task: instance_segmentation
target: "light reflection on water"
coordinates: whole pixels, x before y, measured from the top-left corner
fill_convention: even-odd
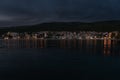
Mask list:
[[[1,40],[1,44],[2,42],[5,46],[5,48],[52,48],[50,47],[55,48],[61,48],[65,49],[69,48],[74,49],[79,49],[80,51],[84,51],[86,53],[91,53],[93,55],[97,53],[102,53],[106,56],[115,55],[117,54],[118,56],[120,52],[119,47],[120,49],[119,43],[120,41],[114,40],[106,40],[108,39],[100,40],[75,40],[77,39],[69,40],[51,40],[37,39],[39,40],[35,39],[37,40],[33,39],[35,40]]]
[[[107,77],[111,79],[110,77],[116,76],[117,73],[115,72],[120,72],[119,67],[120,69],[120,58],[118,57],[120,53],[120,41],[114,40],[69,40],[44,40],[40,39],[42,40],[1,40],[1,44],[3,44],[5,45],[5,49],[1,49],[0,60],[1,61],[0,68],[0,74],[4,76],[9,75],[13,75],[14,78],[16,76],[14,75],[19,75],[20,78],[22,76],[20,75],[25,75],[25,77],[28,73],[30,78],[30,76],[36,76],[36,74],[40,77],[45,76],[44,78],[48,75],[52,76],[51,75],[55,76],[60,75],[59,77],[63,76],[67,76],[64,74],[69,74],[69,78],[71,76],[85,77],[86,79],[87,77],[91,78],[91,77],[95,78],[96,76],[99,78],[103,77]],[[88,55],[81,55],[82,53],[86,54]],[[112,56],[118,56],[116,57],[110,57]],[[27,49],[22,49],[25,48]],[[101,55],[103,56],[98,56]]]

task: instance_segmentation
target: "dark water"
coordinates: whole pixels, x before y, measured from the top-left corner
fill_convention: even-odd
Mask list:
[[[50,78],[58,80],[59,79],[71,79],[75,80],[77,79],[81,80],[102,79],[111,79],[115,80],[119,78],[120,70],[120,41],[114,40],[62,40],[56,41],[58,40],[51,41],[47,40],[31,41],[14,41],[10,40],[12,41],[2,41],[4,42],[1,42],[5,44],[5,48],[1,48],[0,51],[0,78],[3,79],[11,79],[15,78],[20,79],[18,78],[27,79],[52,79]]]

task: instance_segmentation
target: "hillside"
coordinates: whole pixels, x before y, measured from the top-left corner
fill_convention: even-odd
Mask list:
[[[29,32],[44,31],[49,31],[47,30],[52,31],[117,31],[115,30],[120,31],[120,21],[104,21],[102,22],[87,23],[75,22],[59,22],[45,23],[35,25],[27,26],[23,26],[9,27],[2,28],[0,29],[0,33],[9,32],[7,31],[22,32],[26,32],[24,31]]]

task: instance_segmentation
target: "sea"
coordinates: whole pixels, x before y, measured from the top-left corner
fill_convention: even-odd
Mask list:
[[[7,80],[12,79],[19,80],[17,79],[23,80],[27,80],[31,79],[36,80],[54,80],[52,79],[59,80],[70,80],[68,79],[77,80],[94,80],[92,79],[99,80],[109,80],[114,79],[112,80],[120,79],[120,40],[78,40],[74,39],[70,40],[49,40],[45,39],[29,40],[14,40],[10,39],[12,40],[0,40],[0,80],[6,79]]]

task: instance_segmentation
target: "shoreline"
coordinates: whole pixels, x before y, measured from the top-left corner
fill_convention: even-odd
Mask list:
[[[46,38],[45,39],[41,38],[42,39],[0,39],[1,40],[118,40],[116,41],[120,40],[120,39],[75,39],[77,38],[71,39],[58,39]]]

